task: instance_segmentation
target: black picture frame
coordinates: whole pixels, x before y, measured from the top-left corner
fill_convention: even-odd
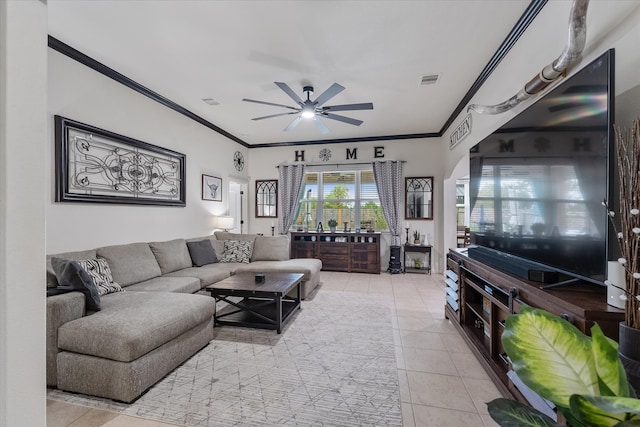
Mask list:
[[[222,202],[222,179],[211,175],[202,174],[202,200],[209,201],[213,201]],[[212,185],[214,187],[209,187]]]
[[[55,127],[55,202],[79,202],[135,205],[186,206],[186,156],[181,153],[131,138],[57,115],[54,117]]]

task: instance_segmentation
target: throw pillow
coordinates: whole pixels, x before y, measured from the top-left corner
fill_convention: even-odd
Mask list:
[[[95,259],[77,261],[82,267],[92,278],[98,289],[100,296],[112,293],[125,291],[118,283],[113,281],[112,273],[106,260],[101,258],[97,258]]]
[[[85,306],[87,310],[93,311],[97,311],[101,310],[101,303],[99,291],[92,278],[87,271],[83,269],[79,262],[52,257],[51,264],[59,284],[59,288],[64,289],[80,291],[85,295]]]
[[[217,263],[218,259],[215,252],[210,240],[206,239],[204,240],[191,242],[187,242],[187,245],[189,253],[190,254],[193,266],[200,267],[208,264]]]
[[[242,263],[249,263],[251,258],[252,253],[253,241],[247,241],[225,240],[224,243],[224,253],[222,258],[219,262],[229,263],[233,262]]]

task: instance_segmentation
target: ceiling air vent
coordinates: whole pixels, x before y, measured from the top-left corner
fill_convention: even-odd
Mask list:
[[[423,85],[429,85],[437,83],[438,80],[440,76],[439,74],[428,74],[430,75],[425,75],[421,76],[420,83],[418,84]]]
[[[205,98],[201,100],[206,103],[206,104],[214,106],[215,105],[220,105],[220,103],[214,99],[212,98]]]

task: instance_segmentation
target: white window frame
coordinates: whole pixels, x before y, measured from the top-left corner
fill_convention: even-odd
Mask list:
[[[381,205],[379,194],[375,199],[369,198],[361,199],[361,171],[372,172],[372,167],[369,165],[348,165],[344,168],[337,168],[335,164],[331,166],[308,166],[305,175],[305,183],[307,174],[318,173],[318,186],[317,199],[312,201],[316,203],[316,222],[322,222],[326,229],[327,227],[326,223],[323,217],[323,204],[326,202],[333,202],[354,203],[354,212],[355,228],[360,229],[361,227],[360,221],[361,205],[369,201],[377,202],[378,205]],[[323,188],[324,186],[324,173],[355,173],[355,191],[354,198],[346,199],[335,199],[325,200]],[[304,191],[300,198],[301,208],[304,208],[306,201]],[[388,227],[386,230],[377,230],[380,231],[388,231]]]

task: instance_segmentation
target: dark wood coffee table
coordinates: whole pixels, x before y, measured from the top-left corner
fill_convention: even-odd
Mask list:
[[[214,316],[214,325],[228,325],[268,329],[275,329],[280,335],[283,323],[287,321],[297,309],[301,309],[301,285],[303,274],[299,273],[265,273],[265,280],[261,283],[255,283],[255,273],[239,273],[228,278],[206,287],[206,289],[216,301],[216,306],[220,300],[230,305],[225,307],[218,312],[217,307]],[[295,288],[295,297],[286,296]],[[235,298],[233,301],[230,297],[241,297],[239,301]]]

